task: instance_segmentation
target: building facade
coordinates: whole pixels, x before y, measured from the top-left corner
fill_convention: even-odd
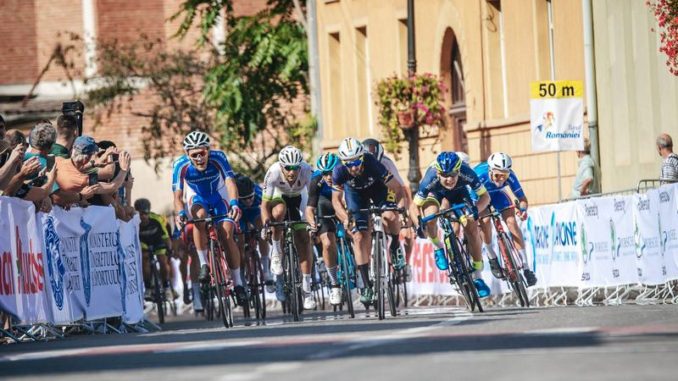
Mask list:
[[[513,157],[514,167],[532,203],[541,204],[558,201],[557,155],[553,153],[533,153],[531,149],[529,87],[530,81],[549,80],[551,71],[548,28],[549,22],[546,0],[414,0],[417,73],[432,73],[441,77],[448,89],[445,101],[449,116],[446,129],[435,136],[420,138],[420,166],[423,171],[439,150],[462,150],[468,152],[473,163],[485,160],[491,152],[504,151]],[[322,146],[333,150],[346,135],[362,138],[380,136],[373,96],[376,81],[394,74],[407,76],[407,0],[318,0],[318,35],[322,90],[323,119]],[[553,0],[553,17],[556,79],[585,80],[581,1]],[[568,197],[576,170],[577,158],[575,152],[562,152],[560,156],[562,198]],[[407,173],[407,148],[405,144],[398,165],[402,173]]]

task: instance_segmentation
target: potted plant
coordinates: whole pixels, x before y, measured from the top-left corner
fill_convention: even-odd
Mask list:
[[[442,103],[445,87],[434,74],[427,73],[404,78],[395,76],[388,77],[378,82],[376,86],[376,105],[378,109],[378,120],[384,131],[384,144],[387,150],[395,153],[399,153],[398,142],[404,138],[403,131],[411,128],[416,125],[425,128],[440,128],[445,126],[445,110]]]

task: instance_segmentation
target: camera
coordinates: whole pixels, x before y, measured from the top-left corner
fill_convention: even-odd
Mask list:
[[[119,154],[117,153],[114,153],[110,154],[111,161],[114,162],[118,162],[119,160]]]
[[[94,185],[98,183],[98,174],[95,172],[90,172],[88,175],[88,185]]]
[[[85,107],[83,103],[78,100],[74,100],[76,101],[71,101],[63,102],[62,107],[62,114],[67,116],[71,116],[75,117],[77,124],[78,132],[78,136],[82,136],[83,120],[83,115]]]

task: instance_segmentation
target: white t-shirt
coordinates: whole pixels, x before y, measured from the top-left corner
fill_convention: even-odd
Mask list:
[[[399,173],[395,164],[392,159],[391,159],[385,155],[383,155],[381,159],[381,164],[385,166],[387,170],[391,173],[396,181],[402,186],[406,185],[405,184],[402,178]]]

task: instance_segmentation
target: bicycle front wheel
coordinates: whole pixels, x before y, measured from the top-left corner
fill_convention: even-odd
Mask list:
[[[160,275],[157,266],[157,261],[151,261],[151,279],[153,290],[153,298],[156,304],[159,323],[164,325],[165,319],[165,300],[163,291],[161,285]]]
[[[529,298],[528,298],[524,280],[518,269],[515,258],[517,251],[512,244],[512,242],[505,232],[500,238],[499,243],[502,250],[502,256],[504,260],[504,265],[507,269],[508,276],[507,280],[508,280],[513,291],[522,307],[529,307]]]
[[[338,257],[341,271],[342,275],[341,281],[344,295],[344,300],[347,305],[348,312],[351,318],[355,318],[352,299],[351,288],[351,271],[347,255],[351,255],[348,250],[346,241],[342,238],[339,243],[339,248]]]
[[[227,283],[223,267],[221,264],[222,259],[217,259],[215,269],[215,284],[214,284],[220,313],[224,327],[229,328],[233,326],[231,304],[227,292]]]

